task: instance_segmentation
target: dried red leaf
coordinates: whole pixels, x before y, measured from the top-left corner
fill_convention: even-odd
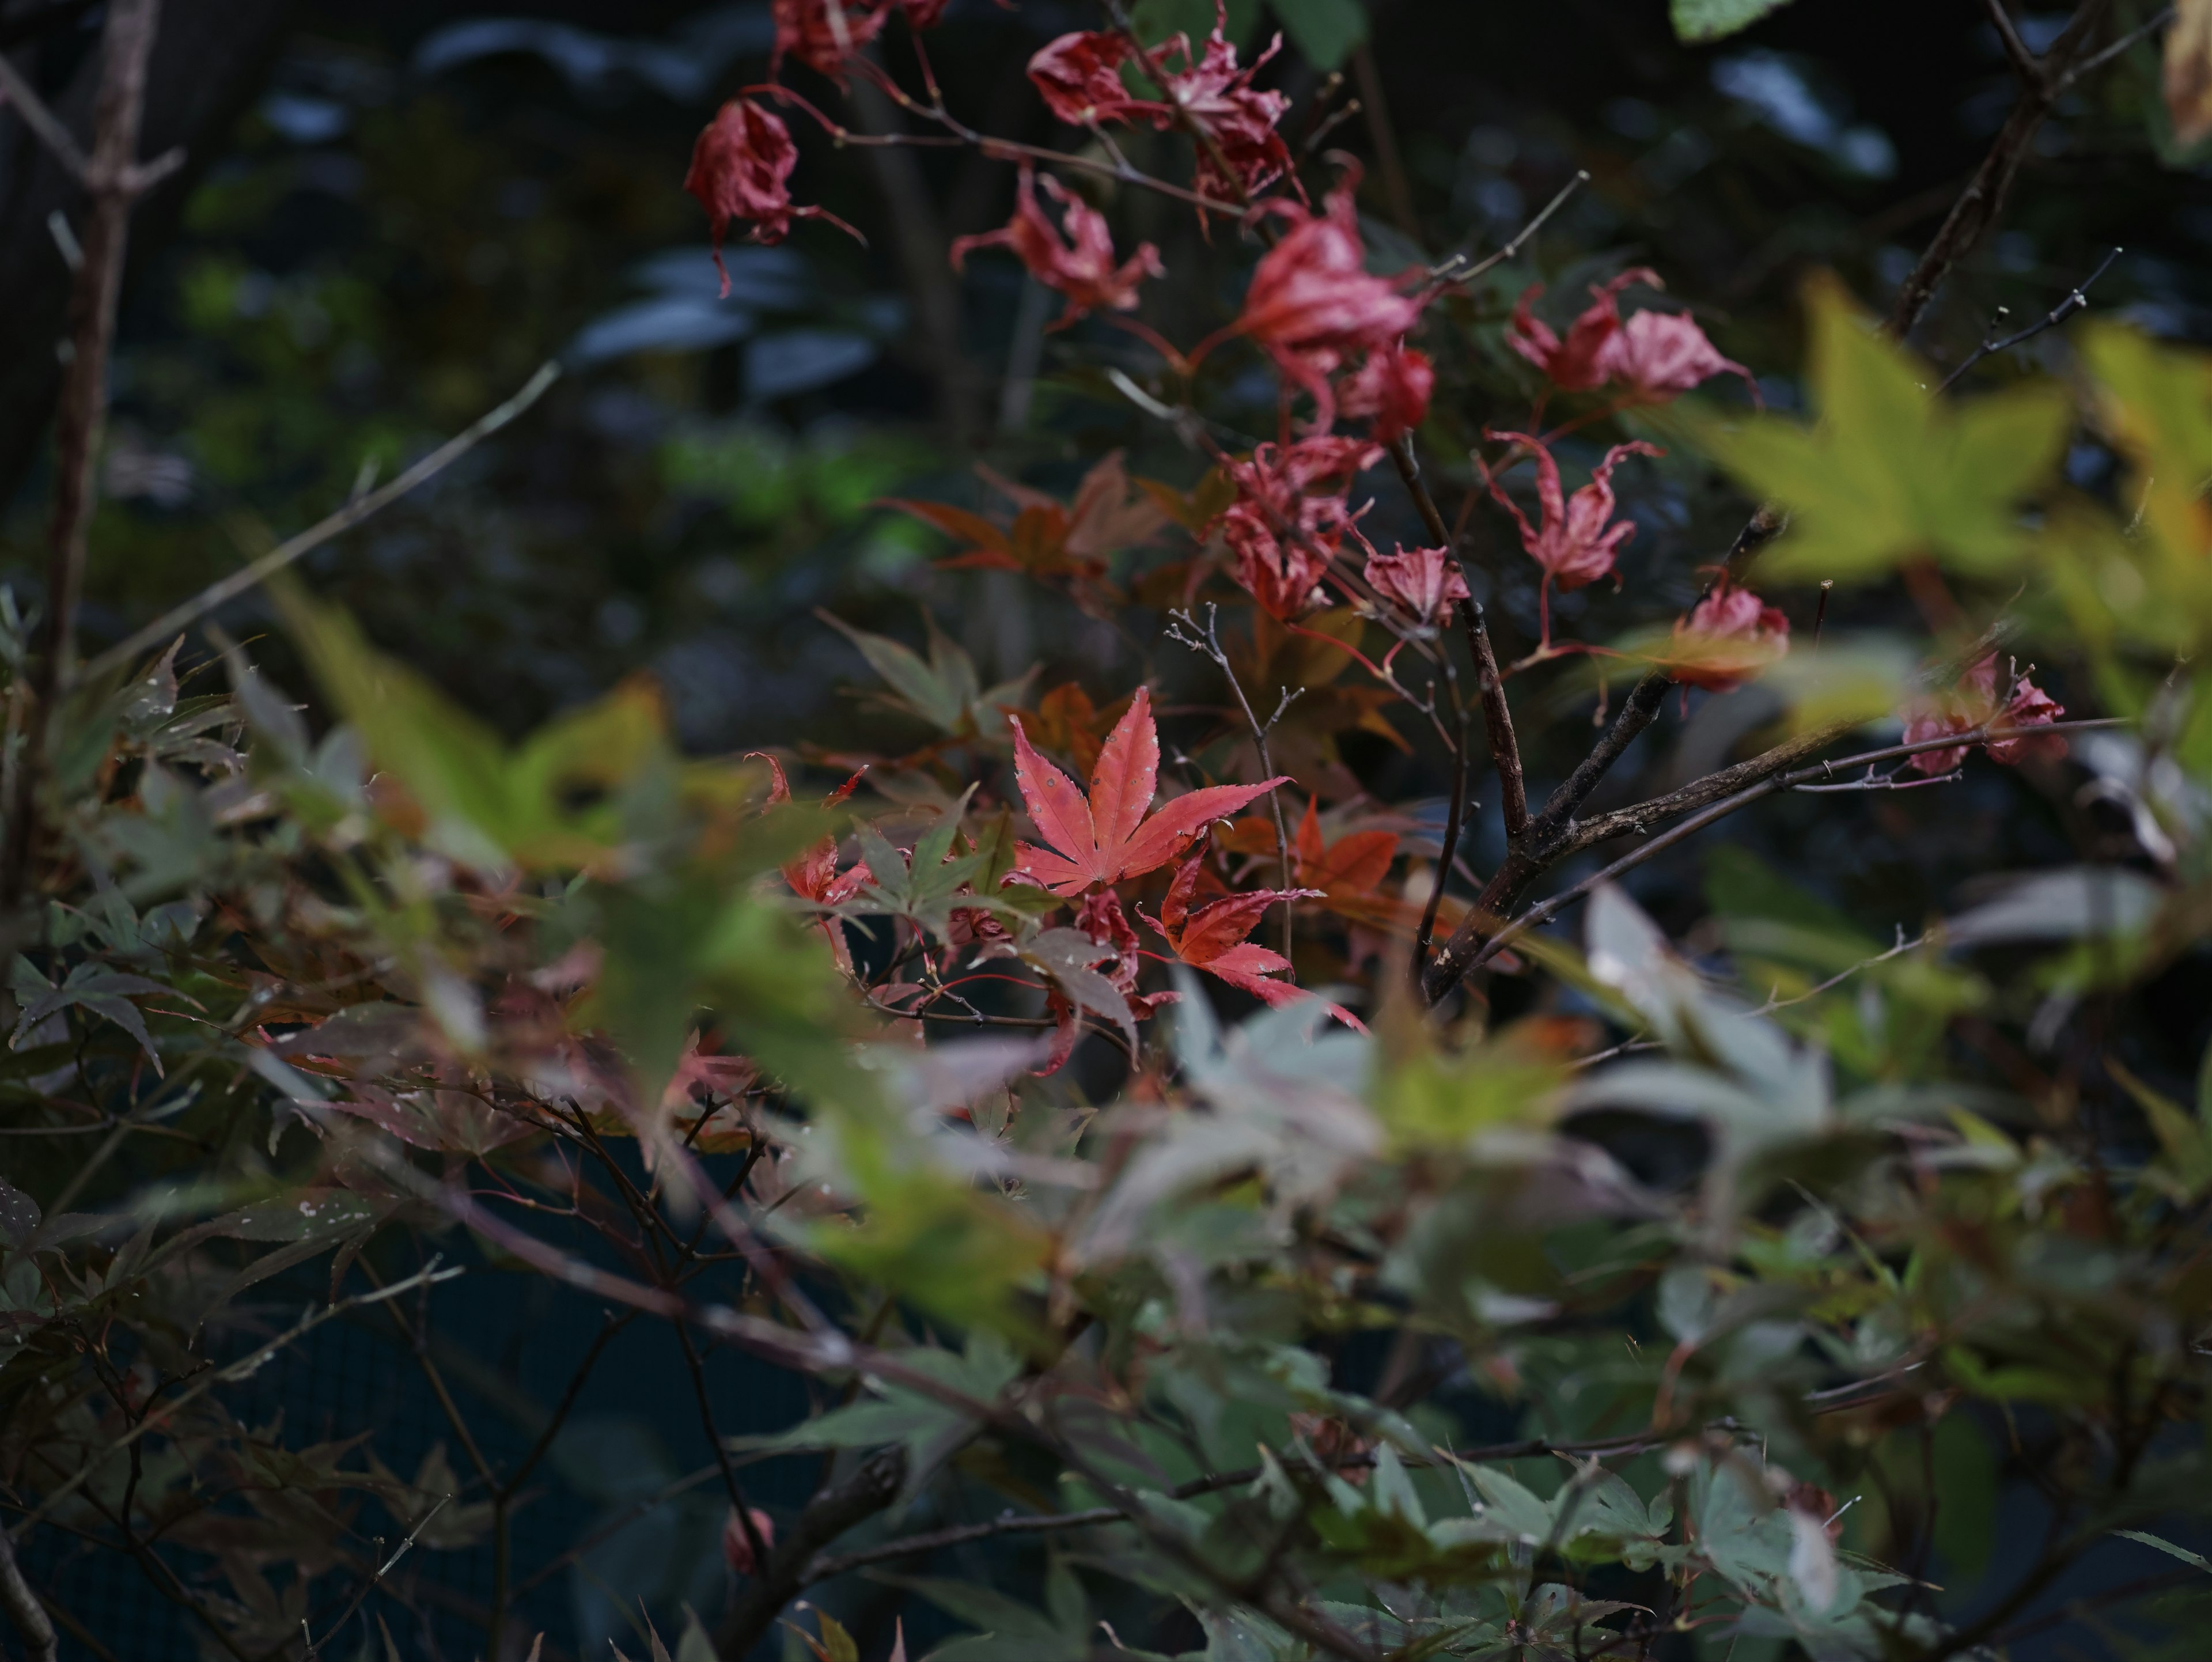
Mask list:
[[[1364,571],[1364,579],[1378,594],[1403,608],[1418,623],[1434,629],[1449,620],[1453,602],[1470,599],[1470,593],[1455,557],[1443,547],[1404,551],[1388,556],[1370,551]]]
[[[1531,285],[1518,300],[1507,330],[1507,344],[1540,370],[1561,391],[1587,391],[1602,384],[1613,373],[1606,356],[1621,326],[1616,296],[1622,289],[1639,283],[1656,288],[1664,286],[1655,271],[1639,267],[1626,271],[1603,285],[1592,285],[1593,303],[1576,319],[1564,338],[1533,314],[1532,301],[1544,291],[1541,283]]]
[[[1036,198],[1036,174],[1026,165],[1019,172],[1015,210],[1008,223],[996,231],[959,238],[951,246],[951,261],[957,270],[974,248],[1004,246],[1016,254],[1036,281],[1065,295],[1067,303],[1055,326],[1066,326],[1096,309],[1130,311],[1138,305],[1138,285],[1144,277],[1165,275],[1157,248],[1149,242],[1139,244],[1133,256],[1117,267],[1115,264],[1110,230],[1104,216],[1048,174],[1041,181],[1047,193],[1061,207],[1061,227],[1056,229]]]
[[[787,234],[792,219],[819,217],[858,238],[853,228],[818,206],[793,207],[787,183],[797,162],[797,149],[784,121],[750,99],[738,98],[726,102],[697,138],[684,186],[708,211],[715,267],[721,275],[721,295],[726,296],[731,287],[720,251],[732,222],[750,222],[749,240],[767,244],[779,242]]]
[[[1032,56],[1026,70],[1053,115],[1062,122],[1079,126],[1103,120],[1127,120],[1132,116],[1158,113],[1163,107],[1132,97],[1117,70],[1132,55],[1129,41],[1117,33],[1089,31],[1062,34]]]
[[[1786,616],[1756,595],[1723,579],[1674,628],[1674,640],[1665,667],[1677,682],[1722,692],[1732,691],[1788,652],[1790,626]]]
[[[1245,460],[1230,462],[1226,471],[1237,496],[1217,522],[1236,560],[1235,576],[1271,617],[1291,619],[1326,602],[1319,584],[1355,516],[1346,498],[1356,475],[1381,460],[1379,446],[1340,435],[1323,435],[1285,446],[1261,444]]]
[[[1612,471],[1629,454],[1662,455],[1657,447],[1640,439],[1611,447],[1594,471],[1591,483],[1565,496],[1556,460],[1539,439],[1516,433],[1486,432],[1487,439],[1515,443],[1533,454],[1536,466],[1542,528],[1532,528],[1518,505],[1491,478],[1491,493],[1515,518],[1525,551],[1544,569],[1547,583],[1572,591],[1613,572],[1618,549],[1634,534],[1632,521],[1612,520],[1615,502],[1611,483]]]
[[[792,58],[842,85],[848,61],[871,44],[885,25],[890,8],[886,0],[867,7],[849,7],[839,0],[773,0],[775,35],[771,61],[771,74],[780,73],[783,59]]]
[[[1285,379],[1310,393],[1316,405],[1314,429],[1323,433],[1334,423],[1335,397],[1329,379],[1356,353],[1392,348],[1418,320],[1424,301],[1418,295],[1401,292],[1397,282],[1370,274],[1353,201],[1354,178],[1328,195],[1323,213],[1315,216],[1296,204],[1277,199],[1264,205],[1291,222],[1291,228],[1258,262],[1236,328],[1268,351]]]
[[[1346,417],[1370,419],[1374,438],[1389,445],[1418,427],[1426,416],[1436,379],[1431,361],[1424,353],[1405,348],[1401,343],[1372,350],[1360,368],[1340,381],[1338,389],[1339,412]]]
[[[1904,736],[1905,743],[1920,743],[1949,734],[1971,731],[1997,721],[2019,729],[2047,726],[2065,715],[2064,708],[2033,684],[2029,673],[2021,673],[2010,688],[2002,709],[1998,704],[1996,654],[1993,650],[1968,668],[1948,695],[1921,704],[1909,713]],[[2063,757],[2069,746],[2063,735],[2044,735],[1993,740],[1984,746],[1992,759],[2011,766],[2032,756]],[[1948,772],[1965,762],[1967,746],[1919,752],[1907,761],[1910,767],[1929,776]]]

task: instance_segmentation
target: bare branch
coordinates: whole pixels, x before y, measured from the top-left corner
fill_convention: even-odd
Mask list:
[[[266,581],[269,577],[416,489],[531,408],[561,374],[559,364],[549,361],[514,395],[377,490],[352,498],[345,506],[236,572],[216,581],[84,664],[79,679],[94,679],[118,667]]]
[[[1955,201],[1917,265],[1899,289],[1886,326],[1890,335],[1902,341],[1910,334],[1949,271],[1995,226],[2036,135],[2063,92],[2077,80],[2076,63],[2111,9],[2112,0],[2084,0],[2036,66],[2018,101],[1966,189]]]
[[[1235,695],[1255,740],[1261,778],[1275,776],[1267,735],[1291,700],[1286,691],[1273,718],[1264,724],[1259,721],[1218,637],[1218,608],[1209,602],[1207,621],[1201,632],[1189,612],[1172,612],[1167,634],[1178,643],[1212,660],[1221,671]],[[1277,840],[1282,886],[1286,892],[1297,887],[1287,825],[1279,791],[1270,790],[1268,797]],[[1292,955],[1295,902],[1286,899],[1282,902],[1282,953],[1286,959]]]
[[[0,54],[0,98],[14,107],[27,128],[57,158],[74,178],[82,182],[88,179],[92,165],[66,126],[42,100],[29,82],[4,54]]]
[[[1578,169],[1570,181],[1504,246],[1481,259],[1468,265],[1464,254],[1455,254],[1430,271],[1431,280],[1445,286],[1469,282],[1517,256],[1521,250],[1578,191],[1590,181],[1590,174]]]
[[[2005,0],[1983,0],[2005,52],[2023,86],[2040,92],[2045,82],[2045,70],[2020,36]]]
[[[9,1531],[0,1530],[0,1610],[4,1610],[22,1643],[28,1662],[55,1662],[58,1653],[58,1638],[47,1612],[21,1573]]]
[[[1578,899],[1710,825],[1765,796],[1817,782],[1840,768],[1850,768],[1960,746],[1972,747],[1990,739],[2015,736],[2021,731],[2000,720],[1971,730],[1913,743],[1898,745],[1770,776],[1717,802],[1649,840],[1586,880],[1534,906],[1491,936],[1474,956],[1469,969],[1486,962],[1513,941],[1545,922]],[[2034,734],[2107,728],[2122,724],[2115,717],[2048,723],[2032,729]]]

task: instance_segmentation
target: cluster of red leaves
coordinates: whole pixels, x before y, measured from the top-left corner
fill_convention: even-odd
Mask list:
[[[1214,522],[1235,558],[1234,577],[1270,617],[1291,619],[1326,602],[1321,584],[1357,515],[1348,504],[1348,493],[1358,474],[1380,460],[1380,449],[1364,441],[1334,435],[1310,437],[1285,445],[1261,444],[1245,460],[1231,462],[1226,470],[1237,495]]]
[[[1218,7],[1216,26],[1198,52],[1183,33],[1142,52],[1122,33],[1091,31],[1063,34],[1033,55],[1027,73],[1055,119],[1076,127],[1146,121],[1159,130],[1182,125],[1198,142],[1195,186],[1200,195],[1224,204],[1241,204],[1289,174],[1291,158],[1276,127],[1290,102],[1284,94],[1252,85],[1257,71],[1280,46],[1279,35],[1252,64],[1240,66],[1236,46],[1226,38],[1224,16]],[[1157,100],[1135,97],[1121,77],[1121,68],[1130,64],[1163,95]]]
[[[1949,694],[1909,711],[1903,740],[1911,745],[1993,725],[2028,730],[2053,723],[2065,714],[2064,708],[2033,684],[2029,673],[2020,673],[1999,701],[1996,654],[1993,651],[1972,664]],[[2009,766],[2032,757],[2063,758],[2069,742],[2060,734],[1990,739],[1985,747],[1991,758]],[[1966,746],[1922,752],[1910,758],[1909,766],[1929,776],[1952,771],[1965,762]]]
[[[1358,477],[1427,419],[1436,366],[1409,342],[1438,285],[1418,267],[1390,277],[1370,271],[1350,172],[1315,210],[1298,186],[1279,125],[1289,100],[1254,83],[1279,42],[1243,64],[1218,10],[1215,28],[1198,46],[1184,33],[1148,48],[1123,30],[1063,33],[1032,56],[1028,76],[1055,118],[1092,131],[1137,123],[1189,135],[1200,210],[1222,202],[1271,228],[1236,320],[1186,357],[1126,319],[1185,369],[1224,340],[1247,339],[1274,364],[1285,388],[1284,437],[1224,462],[1204,504],[1143,480],[1136,496],[1116,454],[1093,469],[1070,504],[986,473],[1014,508],[1011,524],[940,503],[895,502],[963,542],[944,565],[1015,569],[1057,584],[1097,616],[1120,601],[1108,561],[1175,517],[1200,541],[1218,536],[1236,580],[1258,606],[1255,626],[1311,635],[1334,590],[1356,603],[1345,619],[1382,617],[1397,631],[1441,630],[1470,593],[1455,557],[1443,545],[1379,552],[1359,534]],[[1381,892],[1399,845],[1395,832],[1358,832],[1326,844],[1311,802],[1296,839],[1297,889],[1219,893],[1198,845],[1210,827],[1285,781],[1202,788],[1155,807],[1159,747],[1147,692],[1140,686],[1115,717],[1069,682],[1012,721],[1017,787],[1039,841],[1020,844],[1011,881],[1035,885],[1074,904],[1076,933],[1097,947],[1097,971],[1142,1016],[1164,998],[1137,993],[1141,954],[1119,888],[1187,855],[1151,922],[1177,958],[1275,1004],[1297,995],[1286,959],[1248,938],[1269,907],[1315,898],[1357,922],[1402,930],[1412,909]],[[1620,293],[1661,280],[1641,267],[1592,289],[1592,303],[1559,334],[1534,314],[1535,286],[1515,307],[1506,340],[1561,393],[1608,391],[1613,409],[1665,402],[1722,373],[1752,380],[1686,315],[1646,308],[1622,319]],[[1023,164],[1007,223],[952,244],[956,268],[975,250],[1003,247],[1066,302],[1056,327],[1137,311],[1145,279],[1165,275],[1151,242],[1119,259],[1105,215],[1066,185]],[[1541,573],[1542,651],[1550,651],[1549,595],[1613,575],[1634,523],[1616,518],[1613,472],[1628,455],[1661,454],[1640,439],[1612,447],[1571,494],[1547,436],[1492,433],[1534,461],[1537,523],[1483,470]],[[732,223],[770,241],[820,209],[793,207],[787,187],[797,155],[783,122],[757,101],[736,99],[701,136],[687,186],[709,209],[717,250]],[[1754,595],[1723,581],[1680,619],[1660,658],[1686,684],[1726,691],[1787,650],[1788,623]],[[899,10],[916,30],[935,24],[945,0],[775,0],[777,67],[789,58],[841,83],[848,73],[884,74],[862,54]],[[793,892],[824,908],[847,901],[871,880],[865,863],[839,873],[835,843],[825,841],[787,871]],[[1088,791],[1037,752],[1032,734],[1078,761]],[[1060,1061],[1072,1043],[1078,1012],[1056,985]],[[1312,406],[1305,427],[1291,438],[1290,399],[1301,394]],[[1348,539],[1365,555],[1358,581],[1345,558]],[[840,925],[823,923],[844,958]]]
[[[1338,411],[1333,377],[1357,353],[1385,354],[1383,364],[1354,386],[1360,403],[1370,410],[1387,405],[1400,432],[1425,414],[1426,393],[1421,378],[1433,379],[1425,357],[1415,367],[1401,351],[1401,338],[1418,321],[1425,301],[1402,283],[1369,273],[1354,203],[1356,175],[1328,194],[1321,215],[1278,198],[1263,205],[1290,226],[1256,265],[1236,329],[1269,353],[1286,381],[1307,392],[1315,402],[1314,431],[1328,432]],[[1419,411],[1407,407],[1408,391],[1420,388]]]
[[[1619,403],[1626,405],[1665,403],[1722,372],[1741,376],[1757,399],[1757,383],[1745,367],[1721,355],[1692,318],[1681,314],[1642,310],[1623,323],[1616,298],[1623,289],[1638,284],[1663,289],[1662,279],[1647,267],[1628,270],[1606,284],[1591,286],[1593,302],[1571,323],[1564,338],[1533,314],[1533,304],[1543,285],[1531,285],[1516,303],[1507,332],[1508,345],[1539,368],[1560,392],[1583,392],[1610,384],[1619,389]]]

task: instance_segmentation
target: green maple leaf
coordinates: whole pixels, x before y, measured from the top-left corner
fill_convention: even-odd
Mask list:
[[[1736,423],[1698,423],[1695,441],[1748,490],[1788,511],[1790,527],[1763,566],[1772,575],[1846,583],[1879,579],[1908,559],[1927,556],[1964,575],[1988,577],[2020,564],[2027,549],[2018,506],[2047,477],[2062,453],[2071,423],[2071,404],[2062,388],[2039,384],[1955,404],[1934,393],[1935,374],[1906,350],[1880,336],[1832,279],[1820,279],[1809,290],[1812,340],[1809,377],[1821,419],[1811,426],[1773,414]]]

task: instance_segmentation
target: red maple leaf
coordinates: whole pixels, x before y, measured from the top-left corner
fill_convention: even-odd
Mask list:
[[[1179,870],[1163,902],[1158,919],[1139,914],[1166,940],[1182,962],[1207,972],[1274,1007],[1317,995],[1273,976],[1293,968],[1285,957],[1246,939],[1270,907],[1279,902],[1321,897],[1318,890],[1256,891],[1231,894],[1193,908],[1203,864],[1203,856],[1194,856]],[[1357,1031],[1366,1031],[1360,1020],[1337,1005],[1328,1003],[1329,1013]]]
[[[1008,717],[1014,729],[1017,781],[1024,806],[1048,847],[1020,843],[1014,875],[1066,898],[1152,871],[1170,861],[1212,822],[1227,817],[1289,778],[1281,776],[1256,784],[1212,786],[1192,791],[1148,813],[1155,794],[1160,749],[1147,690],[1140,686],[1100,752],[1087,796],[1066,773],[1037,754],[1016,715]]]

